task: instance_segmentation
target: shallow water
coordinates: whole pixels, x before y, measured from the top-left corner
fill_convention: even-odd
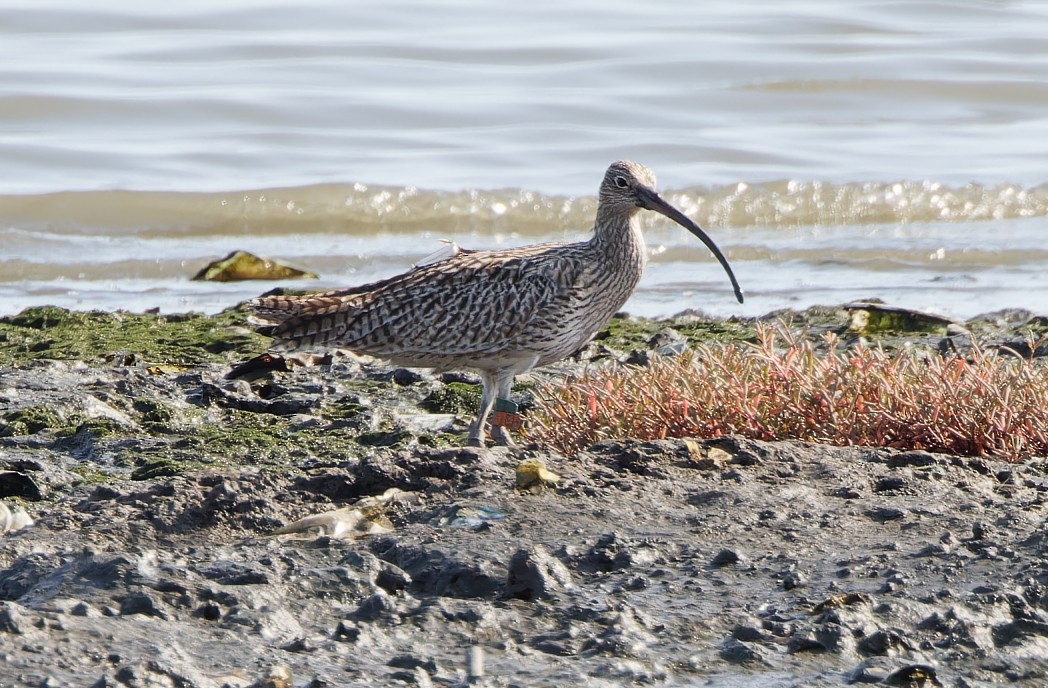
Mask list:
[[[698,241],[660,218],[649,218],[650,268],[627,311],[653,316],[695,307],[717,315],[756,315],[776,309],[873,297],[962,317],[1010,306],[1048,313],[1048,219],[1048,6],[1037,2],[670,3],[532,3],[508,9],[470,0],[440,6],[409,2],[311,2],[288,7],[263,0],[216,0],[155,6],[151,3],[14,2],[0,10],[0,314],[38,303],[105,309],[217,310],[270,288],[272,283],[200,284],[187,279],[209,261],[235,249],[250,250],[319,272],[321,279],[295,286],[326,288],[390,276],[438,250],[444,238],[472,248],[581,238],[591,224],[596,186],[609,161],[632,157],[655,168],[667,197],[702,224],[729,256],[748,296],[744,306],[735,303],[725,276]]]

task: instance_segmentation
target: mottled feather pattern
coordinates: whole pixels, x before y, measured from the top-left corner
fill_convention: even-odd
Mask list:
[[[396,360],[418,360],[417,365],[451,356],[487,356],[506,347],[534,320],[536,313],[547,307],[573,286],[583,267],[579,253],[583,244],[543,244],[520,249],[462,252],[438,262],[414,268],[403,275],[355,288],[310,296],[262,296],[251,303],[257,318],[280,324],[271,332],[276,349],[288,349],[333,346]]]

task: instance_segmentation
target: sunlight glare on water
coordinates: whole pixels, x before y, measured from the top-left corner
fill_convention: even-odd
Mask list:
[[[433,252],[444,238],[470,248],[583,238],[592,223],[596,185],[612,159],[638,159],[655,169],[667,197],[706,228],[733,262],[749,300],[736,305],[719,268],[689,235],[659,218],[646,218],[653,255],[648,274],[626,309],[651,316],[695,307],[719,314],[755,315],[775,309],[874,297],[963,317],[1008,306],[1048,313],[1045,252],[1048,140],[1048,5],[1033,1],[1001,3],[769,2],[533,3],[505,7],[471,0],[449,4],[318,0],[292,5],[261,0],[154,3],[14,0],[0,11],[0,314],[38,303],[105,308],[219,309],[271,287],[265,284],[207,285],[187,281],[201,265],[236,248],[272,255],[320,272],[317,288],[388,277]]]

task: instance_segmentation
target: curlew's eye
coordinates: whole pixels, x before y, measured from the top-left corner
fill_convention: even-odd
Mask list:
[[[628,188],[629,184],[628,180],[622,176],[617,176],[615,179],[615,183],[617,187],[623,189]]]

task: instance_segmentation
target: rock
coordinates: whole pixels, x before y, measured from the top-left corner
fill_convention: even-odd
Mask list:
[[[34,479],[28,474],[16,471],[0,471],[0,498],[11,497],[18,497],[32,501],[41,501],[44,496],[40,487]]]
[[[20,635],[26,635],[32,632],[34,629],[29,617],[24,608],[12,601],[0,601],[0,633]]]
[[[897,333],[933,333],[943,335],[947,333],[947,328],[955,323],[949,318],[935,314],[870,302],[857,302],[844,306],[850,312],[851,320],[848,330],[866,336],[888,332]]]
[[[761,655],[745,642],[735,638],[728,638],[722,644],[718,652],[720,658],[731,664],[746,664],[762,662]]]
[[[360,621],[373,621],[382,618],[388,621],[396,619],[399,615],[396,604],[393,598],[381,589],[360,603],[356,610],[351,613],[351,618]]]
[[[220,561],[211,563],[197,570],[200,574],[207,578],[223,585],[264,585],[269,583],[268,571],[256,565],[227,561]]]
[[[559,592],[575,587],[567,567],[551,555],[545,547],[536,544],[527,549],[522,549],[515,552],[509,563],[506,594],[512,597],[525,600],[551,598]]]
[[[741,555],[736,550],[724,548],[720,550],[711,560],[711,565],[715,567],[722,567],[739,563],[742,559]]]
[[[881,506],[866,511],[866,515],[872,520],[879,523],[885,523],[890,521],[894,521],[902,519],[907,515],[904,510],[894,507],[889,507]]]
[[[274,280],[303,278],[316,279],[318,274],[312,272],[283,265],[271,259],[260,257],[245,251],[234,251],[223,258],[212,262],[195,274],[191,279],[195,281],[207,281],[224,282],[250,280]]]
[[[147,593],[132,593],[123,599],[121,603],[119,613],[123,616],[139,614],[161,618],[168,618],[168,614],[160,608],[158,601],[151,595]]]
[[[290,666],[279,664],[271,667],[265,676],[255,683],[251,688],[293,688],[293,673]]]

